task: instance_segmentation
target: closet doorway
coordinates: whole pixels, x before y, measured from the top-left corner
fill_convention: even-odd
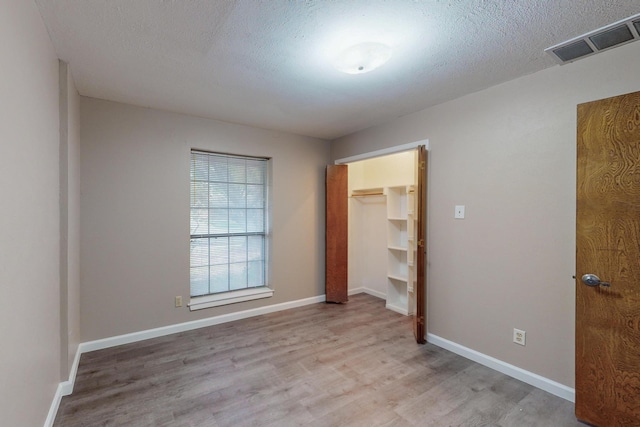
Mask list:
[[[346,302],[350,293],[365,292],[385,300],[386,308],[414,318],[414,332],[417,342],[424,343],[426,333],[425,266],[426,230],[425,224],[426,202],[427,152],[425,145],[414,146],[410,149],[389,154],[372,153],[364,159],[345,159],[344,163],[327,167],[326,223],[326,288],[327,302]]]

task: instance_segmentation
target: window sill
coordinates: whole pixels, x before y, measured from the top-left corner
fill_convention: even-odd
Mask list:
[[[189,309],[192,311],[219,306],[259,299],[273,297],[273,289],[266,287],[246,289],[199,297],[190,298]]]

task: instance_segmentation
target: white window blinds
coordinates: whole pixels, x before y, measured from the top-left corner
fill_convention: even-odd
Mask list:
[[[197,151],[191,151],[191,215],[190,284],[192,297],[265,286],[266,188],[267,160],[261,158],[241,157]]]

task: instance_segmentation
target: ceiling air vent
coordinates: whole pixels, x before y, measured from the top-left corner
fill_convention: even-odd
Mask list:
[[[548,53],[562,65],[597,53],[612,48],[640,39],[640,14],[638,14],[583,35],[551,47],[544,51]]]

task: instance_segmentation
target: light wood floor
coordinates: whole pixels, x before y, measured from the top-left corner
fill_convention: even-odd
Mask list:
[[[585,426],[575,420],[571,403],[430,344],[416,345],[408,318],[385,309],[383,300],[363,294],[351,296],[349,303],[342,305],[318,304],[89,353],[82,355],[73,394],[62,399],[54,426],[209,426],[213,427],[240,426],[508,426]]]

